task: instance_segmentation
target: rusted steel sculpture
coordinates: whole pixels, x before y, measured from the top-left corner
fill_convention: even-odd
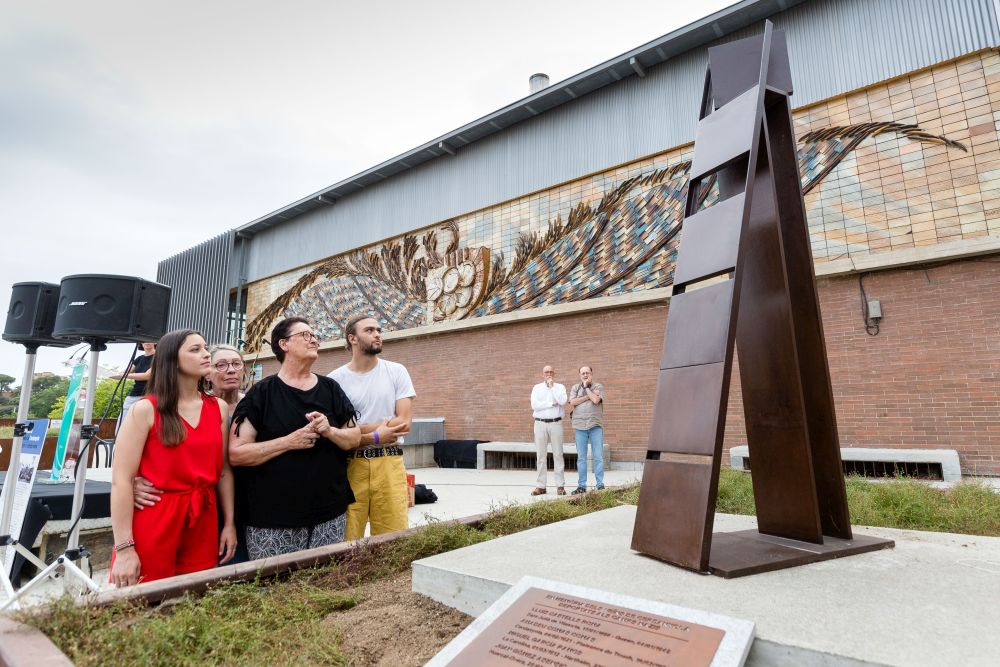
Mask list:
[[[650,439],[632,543],[637,551],[689,569],[735,577],[894,546],[891,541],[851,535],[829,372],[796,156],[790,102],[792,83],[784,34],[767,21],[764,34],[709,49],[709,59],[656,394]],[[740,376],[759,530],[712,534],[734,344],[739,350]],[[719,187],[719,202],[708,208],[699,208],[713,176]]]

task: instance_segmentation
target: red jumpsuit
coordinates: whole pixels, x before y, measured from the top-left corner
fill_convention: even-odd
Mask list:
[[[203,395],[200,417],[196,427],[181,418],[187,429],[187,437],[176,446],[165,446],[160,440],[160,414],[155,410],[154,424],[146,440],[137,473],[151,482],[154,487],[164,491],[160,501],[153,506],[133,511],[133,537],[141,565],[140,581],[145,582],[214,567],[218,564],[218,518],[216,506],[216,487],[222,471],[223,451],[220,408],[216,398]],[[146,396],[151,402],[156,406],[156,397]]]

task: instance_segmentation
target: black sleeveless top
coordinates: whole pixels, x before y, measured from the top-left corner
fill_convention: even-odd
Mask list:
[[[237,506],[241,524],[255,527],[282,528],[310,527],[331,520],[344,513],[348,505],[355,500],[346,475],[347,459],[345,452],[328,439],[320,437],[313,448],[287,451],[259,465],[234,467],[237,484]],[[306,414],[315,411],[325,414],[331,425],[339,428],[355,423],[355,410],[338,383],[331,378],[317,375],[318,382],[313,388],[305,391],[287,385],[275,374],[255,384],[235,408],[233,418],[237,434],[243,421],[248,420],[257,432],[256,441],[264,442],[288,435],[308,424]]]

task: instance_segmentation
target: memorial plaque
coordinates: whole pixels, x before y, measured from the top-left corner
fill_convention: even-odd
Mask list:
[[[427,665],[515,667],[520,666],[578,667],[611,667],[626,664],[659,667],[742,665],[753,636],[753,623],[689,609],[527,577],[508,592],[432,660]]]

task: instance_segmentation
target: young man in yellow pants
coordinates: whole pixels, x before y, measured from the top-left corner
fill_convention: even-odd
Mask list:
[[[347,347],[352,353],[352,361],[328,374],[339,383],[358,413],[362,436],[359,448],[349,453],[347,476],[356,500],[348,507],[345,540],[364,538],[366,524],[371,522],[371,536],[406,529],[408,525],[408,492],[401,448],[395,445],[397,439],[410,431],[412,402],[416,395],[408,372],[404,365],[378,358],[382,350],[381,327],[376,319],[367,315],[353,317],[344,328]]]

